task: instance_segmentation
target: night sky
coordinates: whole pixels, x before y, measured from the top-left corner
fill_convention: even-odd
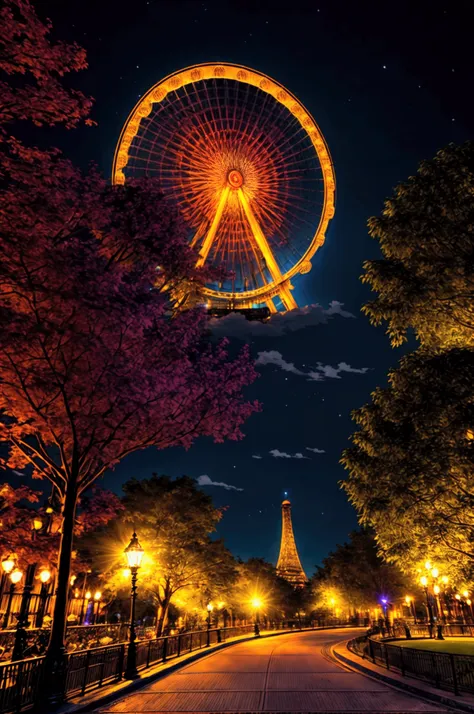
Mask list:
[[[111,0],[41,0],[36,4],[41,15],[51,17],[57,38],[77,41],[87,49],[90,69],[70,79],[74,85],[97,99],[92,115],[99,125],[70,132],[53,130],[48,138],[84,167],[92,160],[109,176],[115,145],[122,125],[141,94],[168,73],[202,61],[228,61],[249,66],[273,77],[295,94],[315,117],[328,143],[335,166],[337,185],[336,213],[323,246],[313,259],[313,271],[297,280],[294,294],[300,306],[320,304],[307,315],[290,318],[286,335],[281,326],[243,329],[240,323],[231,329],[250,342],[253,353],[273,353],[259,368],[261,377],[249,392],[263,403],[263,411],[245,424],[246,439],[215,446],[210,440],[198,440],[191,450],[145,451],[131,456],[105,477],[102,485],[120,492],[120,483],[133,476],[147,478],[152,472],[200,477],[241,489],[202,485],[218,505],[228,505],[219,533],[234,553],[242,557],[261,556],[276,563],[280,533],[280,502],[286,490],[293,505],[293,522],[302,562],[308,573],[356,525],[356,515],[337,485],[344,472],[338,461],[352,431],[350,412],[368,400],[372,389],[385,383],[388,369],[396,364],[404,350],[392,350],[382,328],[372,328],[359,309],[370,293],[359,281],[363,260],[379,256],[377,244],[367,236],[366,219],[381,211],[383,202],[397,183],[416,171],[418,163],[451,141],[460,142],[472,137],[474,122],[472,100],[472,14],[469,2],[329,2],[325,0],[220,0],[138,0],[128,3]],[[307,373],[317,371],[323,379],[311,380]]]

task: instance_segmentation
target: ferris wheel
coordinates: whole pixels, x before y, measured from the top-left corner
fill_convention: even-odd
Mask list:
[[[279,83],[257,71],[231,63],[205,63],[177,71],[154,85],[138,102],[124,125],[115,152],[112,176],[114,183],[121,184],[131,177],[157,176],[165,194],[177,204],[189,228],[190,241],[198,253],[197,265],[208,263],[223,269],[226,276],[222,282],[208,285],[204,291],[209,304],[217,307],[228,305],[239,309],[265,305],[273,312],[282,307],[288,310],[297,307],[292,291],[292,277],[311,271],[311,258],[324,241],[329,221],[334,216],[335,178],[331,158],[324,137],[311,115],[295,97]]]

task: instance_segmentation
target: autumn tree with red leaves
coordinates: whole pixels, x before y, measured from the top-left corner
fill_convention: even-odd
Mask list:
[[[3,131],[9,146],[0,157],[7,180],[1,188],[0,241],[0,406],[3,416],[0,437],[11,446],[6,464],[12,468],[32,467],[33,477],[49,479],[61,497],[63,522],[58,568],[59,576],[49,652],[51,668],[59,670],[63,651],[74,520],[79,497],[102,475],[130,453],[147,447],[190,446],[196,437],[204,434],[218,441],[241,438],[241,425],[257,407],[243,398],[242,391],[256,376],[247,350],[231,361],[223,343],[215,347],[205,341],[206,315],[199,309],[173,314],[169,288],[186,280],[202,281],[178,215],[153,183],[110,187],[95,170],[84,176],[57,152],[27,148],[7,136],[5,123]],[[49,25],[41,24],[27,0],[9,0],[0,16],[0,67],[6,77],[4,91],[7,98],[17,94],[10,76],[21,74],[29,101],[11,99],[12,108],[0,115],[2,122],[28,118],[36,124],[62,122],[71,127],[86,116],[90,100],[61,86],[60,79],[66,72],[85,67],[84,51],[74,45],[51,44],[48,37]]]

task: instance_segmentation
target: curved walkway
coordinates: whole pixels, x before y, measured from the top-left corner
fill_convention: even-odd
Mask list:
[[[97,711],[133,714],[140,712],[246,712],[355,712],[359,713],[394,712],[400,714],[415,712],[433,712],[441,714],[450,710],[398,691],[382,683],[344,668],[329,658],[327,652],[330,645],[349,638],[352,634],[350,630],[306,632],[247,641],[214,653],[155,681],[149,685]]]

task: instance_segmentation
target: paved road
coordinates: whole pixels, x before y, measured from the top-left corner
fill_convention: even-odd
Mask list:
[[[100,710],[102,712],[120,712],[130,714],[140,712],[238,712],[242,713],[259,712],[352,712],[363,713],[395,712],[399,714],[411,712],[432,712],[440,714],[449,710],[393,689],[389,686],[343,668],[328,657],[327,645],[347,639],[351,631],[335,631],[298,633],[244,642],[214,653],[156,681],[135,693],[131,694]]]

